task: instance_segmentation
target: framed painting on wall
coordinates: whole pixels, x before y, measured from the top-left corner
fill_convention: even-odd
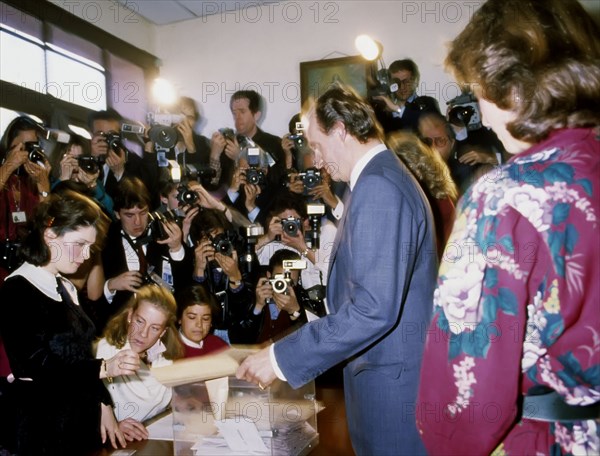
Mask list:
[[[317,98],[329,88],[332,83],[339,82],[353,87],[360,96],[367,97],[367,78],[370,62],[368,62],[360,56],[349,56],[339,58],[304,62],[300,62],[301,103],[303,105],[309,97]]]

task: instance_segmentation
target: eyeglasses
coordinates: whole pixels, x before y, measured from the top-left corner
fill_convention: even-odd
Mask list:
[[[409,78],[401,80],[396,78],[394,78],[393,81],[394,82],[400,86],[409,86],[413,84],[414,82],[414,78]]]
[[[426,137],[421,137],[420,139],[431,148],[434,145],[438,147],[443,147],[447,145],[449,141],[449,137],[447,136],[439,136],[434,138]]]

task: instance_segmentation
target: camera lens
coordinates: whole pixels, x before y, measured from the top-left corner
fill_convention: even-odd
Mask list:
[[[272,281],[272,287],[274,292],[282,294],[283,293],[287,290],[287,281],[284,279],[276,279]]]

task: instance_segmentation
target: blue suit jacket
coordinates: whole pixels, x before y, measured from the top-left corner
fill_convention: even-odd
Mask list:
[[[327,297],[331,315],[301,327],[296,333],[274,344],[275,355],[280,368],[293,388],[302,385],[343,360],[348,360],[344,373],[346,409],[351,437],[356,454],[417,454],[425,452],[415,426],[415,406],[421,358],[426,332],[432,311],[433,292],[437,274],[437,260],[434,227],[429,206],[417,182],[391,151],[384,151],[374,156],[361,173],[346,205],[331,255]]]

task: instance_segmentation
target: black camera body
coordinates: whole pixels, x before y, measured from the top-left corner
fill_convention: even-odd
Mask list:
[[[308,190],[312,189],[318,185],[322,184],[322,177],[319,169],[313,168],[309,168],[304,172],[298,174],[297,178],[302,180],[304,187]]]
[[[465,92],[458,96],[447,102],[448,108],[448,119],[451,124],[461,127],[466,127],[469,131],[478,129],[483,127],[478,101],[477,99],[471,92]]]
[[[234,247],[233,243],[230,238],[229,234],[225,232],[217,235],[211,238],[211,241],[216,253],[220,253],[226,256],[232,257],[233,251],[234,251]]]
[[[28,158],[31,162],[39,164],[43,164],[45,160],[45,152],[38,141],[28,141],[24,143],[24,147],[28,154]]]
[[[89,155],[81,155],[77,157],[77,159],[79,168],[84,172],[88,174],[94,174],[98,172],[102,168],[106,161],[106,155],[101,155],[96,157]]]
[[[189,189],[186,185],[181,185],[178,187],[177,200],[180,206],[187,205],[193,205],[197,203],[199,199],[198,193],[194,191]]]
[[[264,186],[266,182],[266,176],[264,172],[257,167],[252,166],[247,169],[245,173],[246,177],[246,182],[253,185]]]
[[[300,219],[290,216],[281,220],[282,228],[284,233],[291,237],[297,237],[299,232],[301,232],[302,226],[302,222]]]
[[[100,132],[101,136],[105,139],[110,149],[112,149],[115,153],[119,153],[120,150],[126,151],[127,150],[119,133],[109,132],[108,133]]]
[[[229,128],[221,128],[217,130],[223,135],[226,140],[234,141],[236,137],[236,135],[233,129]]]

